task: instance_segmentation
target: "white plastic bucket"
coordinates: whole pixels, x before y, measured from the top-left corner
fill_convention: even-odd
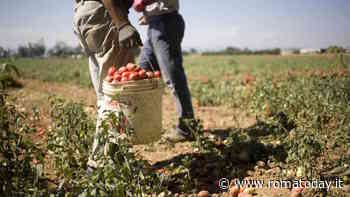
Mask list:
[[[103,83],[103,88],[105,103],[116,102],[120,103],[120,107],[127,117],[130,125],[134,130],[135,134],[132,140],[133,144],[145,144],[156,141],[161,137],[162,131],[162,97],[164,90],[164,85],[161,79],[155,78],[153,79],[148,79],[136,81],[123,82],[117,85],[113,85],[105,81]],[[113,111],[114,109],[108,109]]]

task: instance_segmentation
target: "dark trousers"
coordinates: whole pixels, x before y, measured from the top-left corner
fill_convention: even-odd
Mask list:
[[[185,23],[181,15],[177,13],[172,13],[154,17],[152,17],[149,23],[148,33],[148,38],[144,45],[140,59],[140,66],[147,70],[160,69],[164,81],[171,90],[175,98],[176,106],[179,118],[193,118],[194,114],[193,109],[190,92],[188,86],[186,77],[183,66],[183,61],[181,43],[184,37]]]

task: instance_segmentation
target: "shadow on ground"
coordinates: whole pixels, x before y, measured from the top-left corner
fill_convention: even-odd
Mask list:
[[[248,176],[247,171],[253,171],[257,161],[266,161],[272,158],[277,161],[284,161],[287,156],[286,150],[280,145],[267,145],[263,144],[258,141],[259,137],[273,134],[278,128],[266,123],[259,122],[249,128],[243,129],[231,128],[205,131],[205,135],[214,135],[216,140],[206,140],[206,145],[212,148],[208,151],[197,153],[179,155],[168,160],[158,162],[153,165],[153,169],[160,171],[168,171],[168,189],[174,193],[179,193],[187,191],[197,192],[201,190],[206,190],[212,193],[222,192],[218,186],[218,181],[222,178],[227,178],[231,180],[237,178],[242,179]],[[245,137],[238,137],[242,133],[246,134]]]

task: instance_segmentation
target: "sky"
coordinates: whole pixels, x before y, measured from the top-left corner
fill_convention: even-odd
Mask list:
[[[246,0],[242,1],[234,0],[180,0],[180,12],[184,17],[186,24],[185,37],[182,45],[184,49],[195,48],[201,50],[216,50],[232,46],[244,48],[258,49],[279,47],[284,48],[322,48],[332,45],[350,46],[350,0]],[[72,46],[77,46],[78,42],[72,31],[72,24],[74,1],[70,0],[0,0],[0,46],[14,49],[29,42],[36,42],[42,38],[48,47],[52,47],[57,41],[63,41]],[[140,32],[142,39],[145,40],[147,27],[137,25],[137,19],[142,15],[131,10],[130,17],[131,21]]]

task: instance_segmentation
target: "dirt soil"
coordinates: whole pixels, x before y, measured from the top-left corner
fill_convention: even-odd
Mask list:
[[[36,80],[26,80],[19,81],[25,86],[21,89],[13,89],[9,91],[10,95],[17,98],[16,103],[20,109],[24,111],[31,110],[34,106],[39,107],[41,115],[40,129],[38,128],[39,135],[36,136],[38,141],[44,142],[46,138],[46,131],[50,123],[49,104],[48,97],[54,95],[75,101],[83,101],[87,106],[87,110],[96,114],[96,109],[95,105],[96,101],[95,91],[91,88],[83,88],[72,85],[44,82]],[[205,107],[199,106],[194,98],[193,102],[194,104],[196,117],[203,121],[204,128],[208,133],[219,130],[224,131],[234,128],[246,128],[256,123],[255,117],[250,116],[246,113],[241,111],[224,106]],[[154,142],[156,143],[145,145],[135,145],[133,149],[142,157],[147,160],[152,164],[170,159],[179,155],[195,152],[189,142],[179,143],[172,145],[166,143]],[[176,119],[176,112],[172,96],[167,91],[163,97],[163,123],[164,131],[167,132],[172,129]],[[266,188],[254,190],[255,196],[290,196],[291,192],[286,189],[271,189]],[[247,172],[250,178],[270,180],[272,178],[263,173],[257,172],[258,168],[255,172]],[[212,196],[228,196],[222,193],[220,194],[215,194]],[[211,187],[219,187],[215,185]],[[189,196],[184,194],[182,196]]]

